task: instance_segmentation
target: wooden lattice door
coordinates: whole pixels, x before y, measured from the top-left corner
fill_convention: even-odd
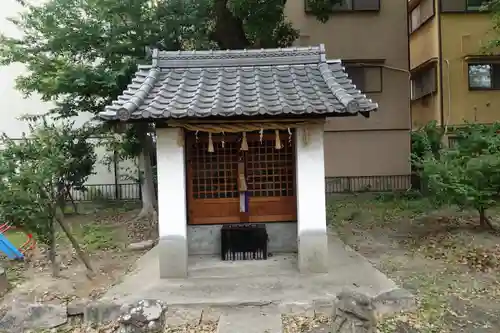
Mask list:
[[[214,147],[214,152],[209,152],[208,134],[200,135],[196,138],[193,133],[188,133],[186,142],[187,164],[188,208],[189,224],[210,224],[252,222],[296,221],[295,170],[295,158],[293,142],[285,132],[280,135],[282,149],[276,149],[276,138],[274,134],[264,134],[261,141],[260,134],[247,133],[248,151],[241,151],[241,135],[213,135],[212,140]],[[240,202],[238,186],[238,162],[244,162],[249,196],[248,212],[240,213]]]

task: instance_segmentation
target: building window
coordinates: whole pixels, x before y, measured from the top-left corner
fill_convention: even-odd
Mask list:
[[[441,8],[441,12],[476,12],[481,11],[483,5],[487,4],[490,1],[486,0],[440,0]]]
[[[351,63],[346,63],[345,66],[346,71],[349,77],[358,90],[359,90],[363,93],[378,93],[382,92],[382,66]]]
[[[332,6],[331,10],[332,12],[343,11],[380,11],[380,0],[341,0],[341,2],[336,4]],[[305,0],[305,7],[307,13],[309,10],[309,0]]]
[[[500,89],[500,64],[486,64],[468,64],[468,72],[469,90],[481,90],[496,89]]]
[[[434,16],[435,12],[434,7],[434,0],[424,0],[419,4],[411,11],[409,16],[410,26],[410,33],[414,32],[421,26]]]
[[[418,73],[412,74],[411,85],[411,99],[416,100],[432,94],[437,91],[436,76],[437,71],[435,66],[419,71]]]
[[[466,0],[466,9],[469,11],[479,11],[485,2],[484,0]]]

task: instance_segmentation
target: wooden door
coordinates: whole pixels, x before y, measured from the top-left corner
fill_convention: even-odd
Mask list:
[[[247,134],[249,151],[241,151],[241,134],[212,135],[212,140],[214,147],[214,152],[208,152],[208,133],[200,133],[197,140],[194,133],[188,133],[186,140],[188,201],[188,224],[213,224],[253,222],[296,221],[295,173],[295,158],[293,142],[289,142],[287,133],[281,134],[282,149],[275,149],[275,134],[264,134],[261,142],[259,134]],[[246,177],[249,193],[249,208],[248,213],[240,213],[239,194],[237,181],[238,175],[238,164],[242,160],[245,164]]]
[[[295,153],[294,140],[289,140],[289,134],[280,132],[281,149],[275,149],[276,138],[274,133],[264,134],[261,142],[259,134],[254,134],[248,135],[248,143],[249,149],[246,155],[247,175],[247,182],[250,193],[249,206],[249,222],[261,222],[296,221],[296,215],[295,170]]]

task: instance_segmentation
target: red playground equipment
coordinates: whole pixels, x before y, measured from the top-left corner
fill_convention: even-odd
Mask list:
[[[27,234],[27,240],[17,249],[8,239],[5,235],[5,232],[12,230],[20,230],[7,223],[4,224],[0,225],[0,251],[4,253],[9,259],[16,260],[14,259],[20,260],[24,259],[27,251],[32,250],[36,246],[36,242],[32,235],[33,234]]]

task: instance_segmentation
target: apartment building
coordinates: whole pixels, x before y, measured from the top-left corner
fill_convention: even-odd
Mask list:
[[[342,60],[345,67],[357,87],[379,104],[379,110],[367,119],[360,117],[335,118],[328,121],[325,136],[325,171],[328,178],[327,188],[331,191],[383,190],[397,188],[407,188],[409,184],[410,164],[410,102],[407,2],[399,0],[346,0],[343,4],[333,7],[328,23],[322,23],[309,13],[306,0],[287,1],[286,14],[296,28],[300,30],[300,39],[296,42],[302,46],[325,43],[328,58]]]
[[[483,47],[492,37],[492,23],[490,14],[481,10],[482,0],[409,0],[410,40],[410,62],[412,77],[411,83],[412,89],[411,101],[412,127],[417,128],[432,120],[445,127],[462,125],[466,122],[491,123],[500,119],[498,112],[500,105],[500,57],[484,55]]]

